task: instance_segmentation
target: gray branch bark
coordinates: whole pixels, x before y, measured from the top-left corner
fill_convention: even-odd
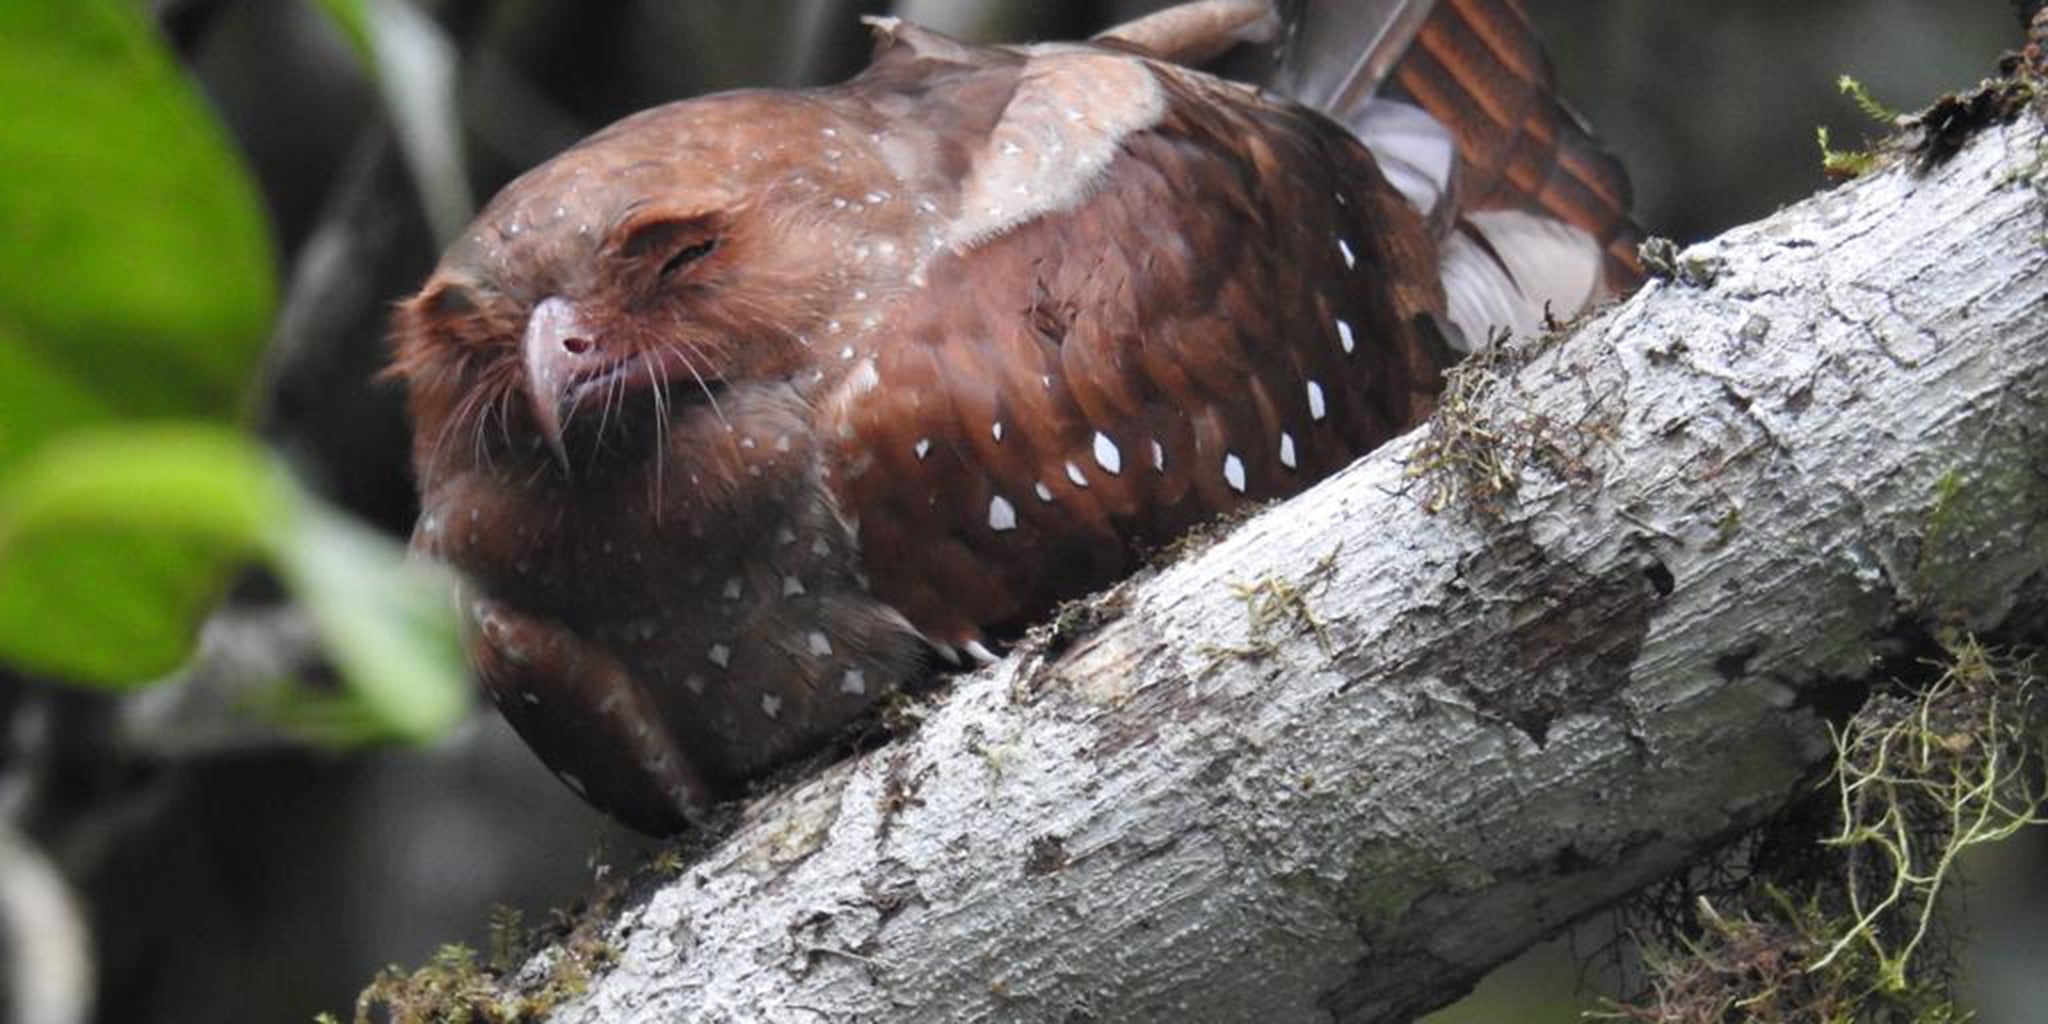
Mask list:
[[[1452,1000],[1488,969],[1587,914],[1684,866],[1804,793],[1831,756],[1817,697],[1868,672],[1874,658],[1935,623],[2005,628],[2048,593],[2048,279],[2042,126],[2031,116],[1984,131],[1950,162],[1888,169],[1681,254],[1680,273],[1557,339],[1527,342],[1470,375],[1448,423],[1407,437],[1205,548],[1095,600],[1063,632],[951,687],[913,734],[749,807],[735,833],[610,923],[617,958],[555,1021],[1368,1021],[1402,1019]],[[1470,494],[1430,512],[1452,463],[1483,472],[1493,451],[1515,484],[1496,516],[1474,513]]]

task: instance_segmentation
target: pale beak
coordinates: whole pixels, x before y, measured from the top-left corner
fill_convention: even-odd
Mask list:
[[[564,421],[575,385],[607,362],[595,337],[571,301],[551,296],[535,305],[529,317],[522,343],[527,380],[527,393],[534,419],[546,444],[565,472],[570,468],[563,438]]]

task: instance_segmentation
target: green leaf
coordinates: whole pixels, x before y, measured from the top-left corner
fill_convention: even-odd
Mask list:
[[[141,5],[124,0],[7,0],[0,4],[0,110],[7,111],[7,128],[0,132],[0,258],[0,344],[12,349],[3,361],[35,367],[26,379],[0,373],[0,438],[0,470],[51,429],[33,420],[45,387],[95,399],[104,412],[133,415],[226,417],[235,413],[264,343],[275,301],[274,267],[263,212],[243,169],[210,113],[144,19]]]
[[[368,14],[365,7],[365,0],[319,0],[319,5],[340,29],[359,59],[366,62],[375,60]]]
[[[467,177],[457,99],[457,50],[437,23],[410,0],[320,0],[320,4],[357,52],[386,109],[427,218],[437,238],[449,241],[466,225],[475,208]]]
[[[402,548],[345,517],[307,500],[302,500],[288,536],[280,537],[274,551],[275,565],[314,620],[365,716],[326,714],[353,727],[417,742],[434,739],[454,726],[470,709],[470,688],[459,645],[449,579],[423,562],[407,560]]]
[[[167,425],[148,428],[83,431],[65,435],[42,446],[0,484],[0,659],[46,675],[117,687],[139,684],[169,672],[187,658],[200,621],[235,565],[261,553],[280,521],[293,513],[288,484],[263,449],[231,430],[203,425]]]
[[[469,686],[460,654],[448,579],[424,564],[408,560],[401,546],[354,523],[299,489],[265,449],[232,429],[196,422],[81,431],[53,440],[21,464],[0,489],[0,659],[51,676],[124,689],[169,674],[188,658],[199,624],[236,567],[267,560],[311,615],[346,684],[339,696],[320,698],[299,691],[269,710],[286,723],[298,722],[335,740],[429,740],[446,731],[469,710]]]
[[[0,105],[9,120],[0,140],[0,406],[0,660],[48,677],[126,689],[164,677],[189,658],[203,617],[237,568],[267,560],[314,617],[347,685],[336,695],[301,700],[281,715],[329,723],[351,739],[436,736],[466,711],[468,693],[445,584],[405,561],[401,547],[355,526],[301,491],[266,449],[230,427],[258,362],[276,302],[273,259],[258,199],[219,127],[132,0],[0,0]],[[327,4],[366,52],[373,23],[352,0]]]
[[[34,349],[0,324],[0,474],[44,440],[66,430],[107,419],[109,411],[102,399],[89,387],[73,379],[62,367],[53,365]]]

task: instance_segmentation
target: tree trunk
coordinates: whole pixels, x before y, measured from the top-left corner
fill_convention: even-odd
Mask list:
[[[952,684],[914,733],[750,806],[734,833],[612,921],[607,942],[618,956],[555,1021],[1365,1021],[1402,1019],[1451,1001],[1494,965],[1754,826],[1808,790],[1832,754],[1823,714],[1881,656],[1940,622],[1995,630],[2048,595],[2048,266],[2041,124],[2030,112],[1931,168],[1911,159],[1679,255],[1671,276],[1562,336],[1515,343],[1462,371],[1438,420],[1208,545],[1093,600],[997,666]]]

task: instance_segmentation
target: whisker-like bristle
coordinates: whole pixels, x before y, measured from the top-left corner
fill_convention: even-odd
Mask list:
[[[651,353],[643,353],[641,358],[656,386],[654,390],[655,435],[654,442],[655,471],[651,483],[653,490],[649,502],[656,524],[663,522],[663,499],[665,492],[664,476],[668,429],[667,389],[669,385],[665,369],[659,361],[652,358]]]
[[[683,363],[706,398],[715,416],[730,432],[733,427],[722,411],[715,394],[709,386],[684,342],[667,346],[670,352],[674,352]],[[696,355],[704,356],[700,350]]]

